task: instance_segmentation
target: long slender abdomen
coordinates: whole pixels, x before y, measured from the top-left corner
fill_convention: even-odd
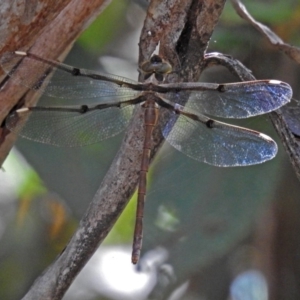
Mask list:
[[[138,194],[137,203],[136,218],[132,254],[132,263],[135,264],[138,262],[140,255],[142,245],[143,231],[143,217],[145,197],[146,193],[147,179],[147,174],[149,166],[149,160],[151,151],[152,133],[155,125],[156,125],[158,117],[158,108],[157,108],[154,100],[150,99],[144,103],[145,113],[144,115],[145,133],[141,165],[138,187]]]

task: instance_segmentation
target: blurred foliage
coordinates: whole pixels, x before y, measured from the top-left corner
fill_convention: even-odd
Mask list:
[[[286,22],[291,16],[296,9],[299,9],[299,2],[296,0],[286,0],[288,1],[276,0],[265,1],[257,0],[247,0],[242,2],[253,17],[257,20],[267,25],[273,26],[281,24]],[[225,23],[226,26],[239,25],[244,25],[245,21],[239,17],[233,9],[230,1],[227,1],[221,17],[220,21]]]
[[[299,29],[300,15],[300,5],[299,1],[295,0],[281,1],[283,0],[255,1],[249,0],[243,2],[250,14],[258,21],[268,26],[284,40],[296,44],[300,43]],[[238,51],[243,48],[248,50],[250,45],[255,41],[261,40],[265,42],[253,27],[244,20],[240,18],[232,7],[230,1],[227,1],[225,7],[215,31],[212,37],[209,47],[216,51],[228,53],[235,53],[234,48]]]
[[[137,199],[137,193],[135,193],[124,210],[112,229],[106,238],[104,242],[106,244],[131,244],[132,242],[133,229],[135,221],[135,215]]]
[[[46,189],[44,185],[38,175],[34,170],[30,169],[23,175],[25,175],[25,179],[22,185],[20,185],[19,193],[20,197],[26,196],[26,197],[30,196],[31,197],[40,195],[46,193]]]
[[[120,0],[113,0],[107,8],[103,12],[88,28],[84,33],[83,32],[76,42],[83,47],[88,51],[96,53],[111,41],[122,28],[124,24],[125,10],[128,5],[128,1],[126,0],[118,1]]]

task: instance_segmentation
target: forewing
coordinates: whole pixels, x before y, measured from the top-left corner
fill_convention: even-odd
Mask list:
[[[188,99],[187,103],[185,104],[186,108],[197,113],[206,114],[226,118],[246,118],[266,113],[275,110],[289,102],[292,96],[292,90],[290,86],[283,82],[275,80],[262,80],[256,81],[225,84],[201,83],[180,83],[176,91],[166,94],[162,94],[163,98],[168,100],[173,103],[178,103],[182,104],[182,99]]]
[[[261,133],[244,128],[231,125],[212,120],[203,116],[198,116],[200,120],[193,120],[185,116],[174,114],[164,127],[163,134],[165,138],[172,146],[186,155],[198,161],[207,163],[216,166],[224,167],[235,166],[246,166],[261,163],[271,159],[277,154],[277,145],[271,138]]]
[[[7,52],[1,58],[0,63],[2,68],[14,81],[27,87],[49,96],[63,99],[60,103],[64,105],[71,105],[78,100],[83,100],[87,103],[109,103],[121,101],[122,102],[137,97],[140,93],[129,88],[126,84],[138,84],[138,83],[122,77],[93,72],[88,70],[75,68],[58,62],[37,57],[36,59],[30,56],[22,56],[18,55],[14,52]],[[53,76],[50,75],[55,72]],[[111,82],[115,81],[119,83]]]

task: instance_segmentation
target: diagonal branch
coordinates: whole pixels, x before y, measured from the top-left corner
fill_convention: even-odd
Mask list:
[[[297,177],[300,181],[300,144],[298,140],[298,132],[299,131],[295,132],[294,128],[299,128],[299,118],[298,116],[299,112],[299,108],[290,108],[283,107],[270,114],[270,117],[275,128],[282,141],[286,151],[289,157]],[[300,49],[283,42],[271,29],[257,21],[253,18],[247,10],[245,6],[238,0],[232,0],[233,5],[235,9],[240,16],[247,21],[263,35],[270,43],[274,48],[280,51],[283,51],[286,55],[299,64],[300,62]],[[290,126],[292,125],[296,122],[296,126]]]

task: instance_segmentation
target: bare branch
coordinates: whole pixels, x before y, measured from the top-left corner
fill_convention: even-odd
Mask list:
[[[247,21],[254,27],[271,43],[273,47],[279,51],[283,51],[286,55],[295,61],[299,64],[300,62],[300,48],[293,46],[283,42],[281,38],[274,33],[271,29],[263,24],[262,24],[254,19],[247,10],[245,6],[238,0],[232,0],[233,7],[234,7],[239,16]]]

